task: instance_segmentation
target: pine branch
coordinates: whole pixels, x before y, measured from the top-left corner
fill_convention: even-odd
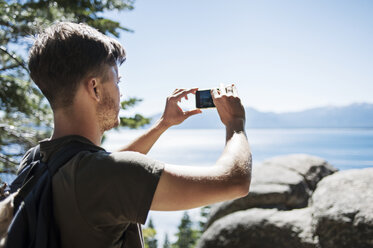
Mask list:
[[[6,169],[11,171],[15,171],[12,168],[18,165],[18,163],[12,159],[5,155],[1,153],[0,154],[0,162],[4,163],[5,166],[6,164]]]
[[[18,65],[13,65],[6,67],[0,68],[0,71],[4,71],[16,68],[20,65],[16,64]]]
[[[31,139],[26,138],[25,136],[33,137],[35,134],[36,133],[30,134],[32,133],[25,134],[27,133],[22,132],[22,134],[18,132],[13,128],[10,127],[6,125],[0,124],[0,130],[5,133],[6,131],[7,135],[11,136],[17,140],[21,143],[25,143],[29,146],[33,146],[34,145],[34,141]],[[22,131],[24,131],[23,129]]]
[[[11,58],[17,62],[19,66],[20,66],[26,70],[28,73],[28,69],[26,65],[15,56],[17,55],[12,54],[9,52],[7,50],[4,46],[0,46],[0,50],[4,53],[5,53],[11,57]]]

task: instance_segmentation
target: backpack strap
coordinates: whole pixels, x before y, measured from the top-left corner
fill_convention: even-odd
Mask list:
[[[31,150],[31,152],[30,156],[28,156],[27,160],[26,165],[32,165],[30,169],[27,172],[26,176],[23,180],[22,185],[24,185],[28,180],[32,174],[33,174],[36,167],[36,163],[33,164],[31,163],[41,160],[40,148],[40,144],[39,144]]]
[[[33,148],[31,152],[32,154],[28,157],[27,162],[27,164],[31,163],[32,161],[36,161],[41,159],[40,148],[40,144],[38,144],[34,149]]]
[[[40,160],[40,145],[37,145],[29,150],[26,154],[23,159],[26,159],[26,162],[22,164],[22,167],[18,169],[17,176],[13,182],[9,185],[8,186],[6,190],[10,193],[14,193],[15,192],[23,186],[33,173],[34,173],[36,164],[32,162],[39,160]]]
[[[103,149],[99,147],[92,145],[75,141],[73,141],[57,151],[49,160],[46,164],[45,164],[40,161],[36,163],[41,158],[40,151],[40,144],[31,152],[34,153],[28,157],[27,163],[35,163],[29,170],[20,188],[19,193],[15,197],[14,202],[15,210],[17,210],[23,200],[32,190],[34,186],[47,169],[49,174],[53,177],[60,167],[67,163],[71,158],[77,154],[82,151],[88,151],[95,152]],[[41,168],[34,168],[39,167]],[[29,158],[32,157],[32,159]]]
[[[26,162],[22,164],[23,166],[19,168],[18,167],[17,175],[19,175],[26,170],[28,171],[28,165],[29,165],[34,161],[36,161],[40,159],[41,158],[40,151],[40,144],[38,144],[38,145],[28,150],[26,154],[24,156],[22,160],[23,161],[26,157]]]
[[[47,163],[48,170],[51,176],[54,176],[61,166],[65,164],[77,154],[82,151],[85,151],[96,152],[100,150],[104,151],[105,150],[101,148],[90,144],[73,141],[64,147],[60,149],[57,153],[55,153]]]

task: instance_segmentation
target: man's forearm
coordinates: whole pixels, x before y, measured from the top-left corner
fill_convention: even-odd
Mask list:
[[[242,186],[244,190],[248,190],[250,184],[251,178],[251,169],[252,163],[251,152],[244,128],[244,122],[239,123],[239,121],[226,127],[226,145],[223,152],[221,156],[217,162],[217,166],[221,166],[228,184],[234,183],[233,184],[237,183],[237,186],[241,187]]]
[[[143,134],[139,137],[127,145],[123,147],[120,151],[133,151],[138,152],[143,154],[147,154],[154,144],[159,138],[169,127],[162,119],[160,119],[148,130]]]

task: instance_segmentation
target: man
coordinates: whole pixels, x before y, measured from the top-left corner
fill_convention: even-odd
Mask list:
[[[247,139],[244,131],[245,113],[235,87],[233,85],[212,90],[212,96],[221,120],[226,127],[226,146],[221,156],[214,166],[208,167],[171,165],[156,161],[145,156],[163,132],[170,127],[181,123],[190,116],[200,113],[199,109],[185,112],[178,107],[177,102],[191,93],[195,93],[197,89],[176,89],[167,100],[165,110],[159,121],[144,134],[118,152],[109,153],[102,149],[97,152],[80,152],[59,170],[53,178],[53,197],[54,215],[60,231],[62,247],[143,247],[140,223],[144,224],[149,210],[167,211],[189,209],[243,196],[248,193],[251,171],[251,156]],[[73,140],[100,146],[102,137],[105,131],[117,126],[119,122],[120,97],[118,67],[125,59],[125,51],[117,41],[102,34],[87,25],[64,22],[53,25],[37,37],[30,51],[29,66],[31,77],[49,101],[54,112],[54,130],[51,138],[40,142],[42,160],[48,161],[52,154]]]

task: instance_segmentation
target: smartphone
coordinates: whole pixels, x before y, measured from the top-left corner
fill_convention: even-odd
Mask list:
[[[214,108],[215,106],[213,102],[213,100],[211,94],[211,89],[206,89],[208,90],[200,90],[196,91],[196,108]]]

